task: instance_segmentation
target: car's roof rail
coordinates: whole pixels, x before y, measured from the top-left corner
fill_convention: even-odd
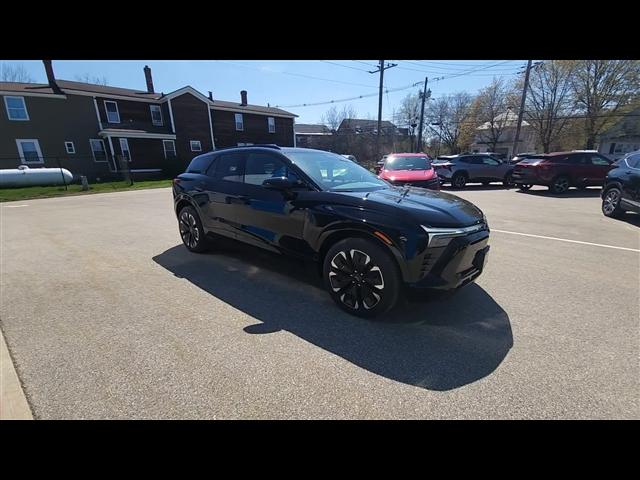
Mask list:
[[[217,148],[215,151],[230,149],[253,148],[253,147],[266,148],[270,148],[274,149],[281,150],[281,147],[275,144],[251,144],[253,145],[248,145],[236,146]]]

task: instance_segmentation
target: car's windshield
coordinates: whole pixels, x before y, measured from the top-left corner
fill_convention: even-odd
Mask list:
[[[425,156],[406,157],[398,156],[389,156],[385,163],[385,169],[394,171],[397,170],[427,170],[431,168],[431,162],[429,158]]]
[[[324,190],[337,191],[368,191],[389,188],[388,184],[361,166],[339,155],[327,152],[309,150],[305,151],[300,150],[284,153],[289,158]]]

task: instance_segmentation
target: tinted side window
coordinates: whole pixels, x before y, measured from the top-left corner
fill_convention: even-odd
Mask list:
[[[235,182],[243,182],[244,168],[244,154],[240,153],[231,153],[223,155],[217,158],[215,169],[212,176],[217,180],[221,180]]]
[[[474,163],[474,157],[468,156],[470,157],[460,157],[459,160],[460,161],[464,163],[465,163],[469,164]]]
[[[640,169],[640,154],[636,154],[631,156],[626,159],[627,163],[631,168],[635,168]]]
[[[489,157],[486,157],[482,158],[482,163],[486,165],[496,166],[500,164],[501,163],[497,160],[493,158]]]
[[[209,166],[210,163],[214,155],[209,154],[207,155],[201,155],[194,158],[189,165],[187,169],[187,173],[200,173],[204,174]]]
[[[286,163],[279,158],[272,154],[261,152],[252,152],[247,154],[247,159],[246,163],[244,181],[246,184],[261,185],[266,179],[276,177],[288,177],[293,180],[298,179],[287,167]]]
[[[611,162],[604,158],[598,155],[592,155],[590,159],[592,164],[594,165],[603,166],[607,166],[611,164]]]

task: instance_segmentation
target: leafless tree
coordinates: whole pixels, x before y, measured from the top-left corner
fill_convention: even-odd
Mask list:
[[[357,114],[356,109],[351,105],[345,105],[340,111],[334,104],[321,118],[321,123],[325,125],[333,131],[337,130],[341,123],[345,119],[352,118],[356,118]]]
[[[552,60],[531,69],[525,109],[523,116],[537,135],[539,143],[542,147],[544,152],[548,153],[552,144],[559,138],[573,113],[572,85],[571,81],[573,69],[569,62],[556,60]]]
[[[92,76],[88,73],[85,73],[81,75],[75,75],[74,79],[77,81],[90,84],[106,86],[108,85],[107,78],[104,76]]]
[[[6,82],[32,83],[35,80],[29,74],[23,64],[16,64],[12,65],[2,63],[4,64],[0,64],[0,80]]]
[[[513,118],[515,114],[512,110],[510,103],[511,99],[511,90],[508,84],[502,78],[494,78],[491,84],[480,91],[476,100],[476,114],[479,127],[477,137],[479,143],[483,143],[489,146],[491,151],[495,151],[497,145],[502,139],[506,127],[513,123]]]
[[[603,129],[615,122],[618,112],[625,108],[633,97],[640,93],[640,60],[583,60],[573,62],[573,74],[571,80],[572,92],[579,112],[586,117],[584,126],[586,141],[585,148],[593,149],[598,135]]]
[[[430,127],[437,135],[441,136],[442,143],[446,146],[450,153],[456,154],[461,152],[465,146],[461,143],[464,125],[471,121],[472,103],[472,97],[466,92],[459,92],[432,100],[429,104],[429,113],[427,118],[431,124],[435,123],[439,124],[437,130]]]

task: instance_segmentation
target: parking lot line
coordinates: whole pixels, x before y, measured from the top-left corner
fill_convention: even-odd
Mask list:
[[[516,232],[500,230],[491,228],[491,232],[496,232],[517,235],[553,240],[587,245],[614,249],[630,251],[640,253],[640,249],[635,249],[624,247],[614,246],[581,241],[561,238],[553,237],[531,234]]]

